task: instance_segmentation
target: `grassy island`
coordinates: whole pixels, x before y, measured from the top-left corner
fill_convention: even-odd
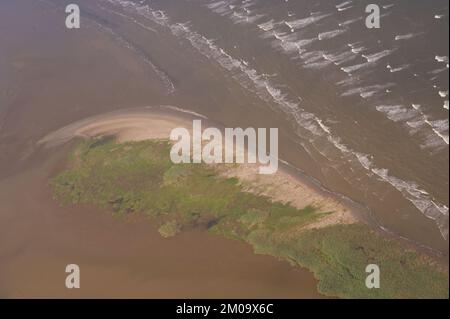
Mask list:
[[[137,213],[147,215],[164,237],[176,236],[180,232],[199,227],[211,233],[246,242],[251,245],[256,253],[266,254],[288,261],[293,265],[305,267],[311,270],[319,281],[318,290],[325,295],[352,298],[448,298],[448,274],[419,253],[407,249],[395,241],[384,238],[364,224],[336,225],[315,229],[307,226],[334,212],[323,212],[309,206],[303,209],[298,209],[288,204],[277,202],[268,197],[245,191],[237,178],[226,178],[217,173],[214,167],[201,164],[172,164],[169,155],[171,143],[161,140],[150,140],[139,142],[116,143],[112,138],[81,140],[70,155],[66,169],[50,181],[56,199],[62,204],[92,204],[120,215]],[[365,269],[368,264],[378,264],[381,274],[381,288],[369,290],[365,285],[366,274]]]

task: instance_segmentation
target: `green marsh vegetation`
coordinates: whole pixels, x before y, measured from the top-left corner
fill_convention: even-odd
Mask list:
[[[311,270],[319,281],[318,290],[326,295],[352,298],[448,298],[448,274],[419,253],[408,250],[398,243],[380,236],[363,224],[337,225],[319,229],[309,229],[304,227],[333,212],[321,212],[313,207],[298,209],[290,205],[272,201],[270,198],[244,191],[238,179],[221,177],[213,167],[202,164],[172,164],[169,155],[171,144],[167,141],[154,140],[117,144],[112,138],[82,140],[70,155],[67,168],[51,180],[50,184],[56,199],[63,205],[92,204],[120,215],[133,214],[145,214],[159,229],[160,234],[167,238],[193,228],[199,228],[214,234],[245,242],[253,246],[255,253],[267,254],[288,261],[295,266],[302,266]],[[381,289],[368,289],[365,285],[367,264],[378,264],[381,272]]]

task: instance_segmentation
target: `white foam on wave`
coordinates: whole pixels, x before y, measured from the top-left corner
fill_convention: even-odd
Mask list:
[[[372,167],[372,162],[370,158],[369,159],[369,155],[361,153],[355,153],[355,155],[360,163],[366,170],[370,170],[371,165]]]
[[[320,33],[318,34],[318,38],[319,40],[330,39],[342,34],[346,32],[348,30],[344,29],[338,29],[334,30]]]
[[[448,208],[444,205],[439,204],[434,202],[431,196],[425,191],[418,187],[416,183],[404,181],[394,176],[389,175],[388,170],[375,167],[372,162],[369,155],[355,152],[342,143],[338,137],[333,136],[331,130],[321,120],[314,116],[312,118],[318,126],[310,122],[312,114],[294,112],[293,114],[297,123],[303,122],[303,126],[308,128],[315,135],[325,134],[330,142],[343,153],[351,154],[356,157],[359,163],[367,170],[378,173],[377,175],[384,181],[388,183],[403,194],[413,205],[428,217],[436,220],[436,222],[444,237],[448,238]],[[386,50],[375,54],[365,56],[367,63],[340,68],[349,74],[367,67],[392,53],[394,50]],[[388,112],[389,117],[394,120],[404,120],[413,118],[415,115],[414,111],[409,111],[403,107],[399,109],[394,106],[393,108],[379,108],[379,110]],[[310,65],[325,63],[320,61],[320,53],[328,62],[337,57],[318,51],[304,53],[302,56]],[[278,90],[268,86],[267,90],[275,100],[279,102],[284,101],[286,97]],[[363,88],[362,94],[373,94],[370,92],[379,92],[384,87],[378,86],[369,91],[370,87]],[[365,49],[362,45],[352,47],[353,53],[359,53]],[[308,25],[311,21],[301,19],[299,24],[301,28]],[[312,43],[312,40],[297,44],[300,46]],[[395,67],[390,70],[397,71]],[[298,114],[304,114],[300,117]],[[437,123],[433,123],[435,127]]]
[[[370,97],[376,94],[380,93],[385,92],[386,89],[394,87],[396,85],[393,83],[387,83],[385,84],[373,85],[362,87],[358,87],[350,89],[342,93],[341,96],[346,96],[359,95],[364,98]]]
[[[310,52],[306,52],[300,55],[301,59],[305,60],[304,61],[304,64],[313,63],[323,59],[323,57],[324,51],[308,51]]]
[[[214,2],[206,4],[206,6],[214,12],[220,15],[228,15],[232,13],[235,7],[235,6],[230,5],[229,6],[228,1],[217,1],[215,2]]]
[[[448,239],[448,219],[449,211],[448,207],[435,201],[434,200],[431,195],[414,182],[402,180],[394,176],[389,175],[389,171],[386,169],[382,169],[374,167],[370,170],[382,180],[387,182],[403,194],[403,196],[407,199],[420,211],[429,218],[434,220],[438,226],[442,235],[446,239]]]
[[[279,46],[287,53],[299,52],[302,59],[305,60],[304,67],[309,68],[320,69],[326,67],[331,63],[338,65],[345,63],[347,58],[350,60],[354,58],[352,55],[344,53],[340,56],[327,53],[323,53],[321,59],[319,55],[320,51],[305,52],[304,48],[298,43],[282,34],[276,34],[276,38],[282,43]],[[351,77],[344,83],[356,83],[352,74],[369,68],[371,64],[376,65],[377,62],[391,54],[396,49],[389,49],[371,54],[363,54],[362,57],[366,59],[367,63],[363,63],[339,68]],[[394,105],[384,106],[382,105],[377,108],[388,116],[387,117],[394,121],[407,121],[414,117],[414,110],[410,110],[406,108],[399,108]],[[348,95],[359,94],[360,97],[366,99],[382,93],[380,87],[373,86],[372,90],[370,87],[357,88],[344,92],[343,95]],[[309,26],[315,22],[311,17],[315,17],[317,20],[323,18],[324,14],[318,13],[310,17],[284,23],[289,27],[291,31],[296,27],[301,28]],[[340,29],[320,33],[318,37],[320,39],[331,38],[338,35],[343,31]],[[360,43],[358,44],[349,44],[352,53],[356,55],[367,49]],[[394,37],[398,41],[411,39],[420,33],[399,34]],[[394,67],[388,66],[390,73],[394,73],[399,72],[408,68],[409,64],[405,64]],[[364,18],[362,16],[355,19],[348,20],[338,25],[348,25]],[[437,56],[436,60],[440,62],[448,62],[448,57]],[[434,75],[444,71],[444,68],[430,72]],[[382,7],[386,10],[394,5],[393,4]],[[439,133],[438,137],[443,138],[442,134],[433,130],[435,134]],[[350,2],[339,7],[344,8],[350,4]],[[383,92],[391,92],[388,86]],[[444,108],[447,106],[444,101]],[[382,15],[386,16],[389,12]],[[342,61],[338,60],[342,57]],[[445,135],[443,140],[445,141]]]
[[[357,48],[352,48],[351,51],[356,54],[361,52],[367,49],[364,47],[359,47]]]
[[[447,71],[448,68],[447,67],[443,67],[445,68],[436,69],[428,72],[428,73],[433,75],[437,75],[443,72]]]
[[[449,110],[449,100],[448,100],[444,101],[444,103],[443,108],[447,110]]]
[[[328,134],[331,134],[330,128],[326,126],[323,122],[323,121],[316,117],[315,120],[319,125],[322,129],[324,131]]]
[[[188,25],[177,23],[169,25],[174,35],[181,36],[190,41],[191,45],[198,50],[199,53],[215,61],[222,67],[233,74],[235,78],[241,86],[255,94],[263,100],[269,103],[273,103],[277,105],[281,111],[293,117],[296,123],[301,127],[314,135],[322,135],[323,132],[314,120],[314,115],[302,109],[298,103],[291,100],[280,89],[275,87],[269,79],[269,75],[259,74],[256,70],[249,68],[246,63],[233,57],[224,50],[205,37],[191,30]],[[316,54],[321,57],[321,52]]]
[[[438,93],[440,97],[444,98],[448,96],[449,91],[448,90],[446,91],[439,91]]]
[[[312,38],[308,39],[302,39],[298,41],[296,41],[297,46],[298,45],[300,49],[304,49],[306,47],[310,45],[316,41],[318,41],[318,39],[316,38]]]
[[[390,175],[387,169],[377,168],[371,161],[369,155],[355,152],[341,142],[339,137],[333,136],[332,130],[313,114],[302,109],[298,102],[291,100],[287,95],[273,85],[266,74],[260,74],[255,70],[248,67],[244,62],[234,58],[223,49],[215,45],[213,41],[191,30],[188,24],[170,23],[167,16],[154,15],[148,5],[140,11],[146,14],[150,12],[152,21],[165,26],[176,36],[187,40],[203,55],[217,62],[220,66],[233,73],[234,77],[244,88],[248,89],[264,100],[278,105],[280,110],[292,116],[297,124],[315,136],[324,136],[338,149],[343,153],[354,156],[365,169],[370,170],[399,191],[422,212],[428,217],[436,221],[444,237],[448,238],[448,207],[435,202],[429,194],[412,182],[407,182]],[[383,109],[395,118],[404,112],[395,107],[388,107]],[[448,119],[447,122],[428,121],[436,130],[439,126],[443,129],[446,124],[448,129]],[[130,1],[116,0],[107,0],[120,4],[136,4]],[[323,52],[319,53],[323,59]],[[406,117],[402,114],[401,119]]]
[[[394,49],[387,49],[380,52],[374,53],[375,54],[365,55],[364,54],[361,56],[367,60],[367,62],[373,63],[378,61],[383,58],[388,56],[394,52],[396,50]]]
[[[266,32],[271,31],[274,29],[275,23],[273,19],[272,19],[268,21],[257,25],[257,27],[261,29],[261,30]]]
[[[297,30],[302,29],[311,25],[323,19],[332,15],[333,14],[323,14],[319,15],[315,15],[300,19],[288,21],[289,25],[293,26],[291,27]]]
[[[376,110],[380,112],[385,114],[389,119],[395,122],[404,121],[409,120],[417,116],[417,112],[413,109],[409,109],[407,108],[403,105],[378,105],[377,107],[376,105]]]
[[[418,132],[423,126],[424,122],[422,120],[418,119],[415,119],[411,120],[406,122],[406,123],[409,127],[413,129],[412,133],[414,134]]]
[[[266,16],[261,14],[249,15],[248,13],[242,14],[237,12],[233,12],[230,17],[232,21],[236,24],[248,23],[249,24],[255,23],[265,17]]]
[[[280,34],[275,31],[273,31],[272,34],[276,39],[282,41],[280,42],[284,42],[285,40],[285,38],[286,34],[284,33],[280,33]]]
[[[295,28],[290,24],[288,23],[290,22],[284,21],[283,21],[285,25],[289,28],[291,32],[295,32]]]
[[[352,53],[357,54],[367,49],[362,45],[362,43],[360,42],[352,44],[353,43],[346,44],[351,48],[351,52],[354,52]]]
[[[380,178],[381,181],[386,182],[402,194],[405,199],[409,201],[422,213],[427,217],[434,220],[444,238],[448,240],[448,219],[449,211],[448,207],[435,201],[432,196],[415,182],[403,180],[390,174],[388,169],[377,167],[373,162],[373,157],[370,155],[355,151],[343,144],[339,138],[333,135],[331,129],[323,124],[324,123],[316,118],[317,122],[327,135],[327,139],[338,149],[344,154],[355,157],[363,168],[373,173]]]
[[[311,69],[321,69],[329,66],[333,63],[329,61],[324,60],[326,61],[319,61],[311,63],[306,64],[305,63],[304,68]]]
[[[406,69],[409,68],[410,65],[409,64],[405,64],[397,67],[392,67],[388,68],[391,73],[393,73],[401,71]]]
[[[398,191],[420,211],[427,217],[435,221],[442,235],[446,239],[448,239],[448,207],[435,201],[431,195],[416,183],[411,181],[406,181],[389,174],[389,170],[384,168],[377,167],[373,162],[373,157],[370,155],[354,151],[342,143],[338,137],[333,136],[330,128],[325,126],[322,121],[318,121],[319,125],[327,134],[328,140],[338,149],[343,153],[356,158],[363,168],[377,175],[380,179],[393,187]],[[448,127],[448,119],[446,124],[441,122],[439,125]]]
[[[359,71],[368,67],[375,66],[378,61],[394,52],[395,48],[390,50],[384,50],[380,52],[368,55],[362,54],[361,56],[366,59],[367,63],[362,63],[355,65],[343,67],[340,68],[341,70],[350,75],[357,71]],[[352,52],[356,54],[357,53],[361,50],[365,49],[364,48],[360,46],[357,45],[359,44],[346,44],[352,48]],[[357,48],[359,49],[354,49]]]
[[[167,25],[168,18],[164,12],[160,10],[156,10],[152,9],[149,5],[141,5],[129,0],[102,0],[112,4],[117,4],[121,6],[125,10],[129,13],[136,14],[148,19],[157,24],[163,26]]]
[[[345,11],[349,9],[353,8],[353,6],[347,6],[349,7],[338,8],[339,13],[340,12]]]
[[[432,136],[428,136],[428,141],[421,147],[425,148],[436,147],[440,147],[443,141],[447,146],[449,143],[449,138],[448,129],[449,131],[448,123],[448,119],[440,120],[431,120],[423,111],[421,105],[417,104],[412,104],[413,109],[418,112],[418,116],[412,121],[407,122],[408,125],[416,129],[426,126],[433,132],[434,136],[438,137],[438,140]]]
[[[403,180],[390,174],[388,169],[377,167],[373,162],[373,157],[370,155],[354,151],[342,143],[339,138],[333,136],[330,129],[328,127],[326,132],[329,132],[328,139],[333,145],[343,153],[355,157],[362,167],[368,171],[373,173],[379,177],[381,181],[386,182],[402,194],[405,199],[409,201],[422,213],[427,217],[434,220],[444,238],[448,240],[448,223],[449,211],[448,207],[435,201],[432,196],[415,182]]]
[[[362,63],[360,64],[344,67],[339,68],[346,73],[348,74],[352,74],[357,71],[359,71],[363,69],[365,69],[372,66],[370,63]]]
[[[347,26],[356,22],[364,19],[364,17],[363,16],[356,18],[347,20],[338,24],[340,27]]]
[[[289,54],[296,53],[300,53],[304,52],[301,48],[296,42],[289,41],[283,40],[285,41],[281,41],[281,43],[273,43],[272,46],[276,48],[275,49],[281,48],[283,53]]]
[[[356,58],[358,56],[351,51],[343,51],[343,52],[335,54],[330,54],[332,53],[326,54],[324,54],[323,57],[327,60],[333,63],[338,66],[342,64],[350,61]]]
[[[353,2],[351,1],[347,1],[343,2],[335,6],[338,10],[339,9],[349,5]]]
[[[291,44],[297,43],[297,35],[294,33],[277,33],[277,37],[275,37],[283,42],[288,42],[293,43]],[[275,34],[275,31],[274,32]]]
[[[418,35],[419,34],[409,33],[411,34],[397,35],[396,34],[395,39],[396,41],[403,40],[407,40],[412,38]]]
[[[335,83],[339,86],[348,87],[356,85],[354,84],[359,84],[360,80],[358,77],[349,76],[344,79],[337,82]]]
[[[448,134],[449,128],[449,123],[448,119],[442,120],[436,120],[432,121],[427,119],[425,119],[425,123],[427,123],[432,129],[434,133],[438,136],[448,145],[449,143],[449,132]]]
[[[436,61],[439,62],[444,63],[448,63],[449,61],[449,60],[448,56],[442,56],[436,55],[435,58]]]

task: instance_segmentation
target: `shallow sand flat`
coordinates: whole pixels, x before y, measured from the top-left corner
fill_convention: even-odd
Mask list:
[[[37,142],[48,146],[57,145],[68,141],[74,137],[93,137],[109,135],[114,135],[119,142],[132,141],[136,141],[148,139],[168,139],[172,128],[181,127],[189,128],[192,124],[186,119],[165,114],[160,114],[153,112],[154,108],[149,107],[145,108],[140,108],[110,112],[106,114],[94,116],[74,123],[48,134]]]

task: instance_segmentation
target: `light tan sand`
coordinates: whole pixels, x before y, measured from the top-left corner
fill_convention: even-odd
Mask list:
[[[149,110],[142,109],[140,110],[132,110],[113,112],[98,116],[91,117],[71,124],[47,135],[37,143],[47,146],[55,146],[66,142],[75,137],[90,137],[114,135],[119,142],[132,141],[138,141],[148,139],[168,139],[172,129],[178,127],[184,127],[188,129],[193,125],[189,120],[166,114],[158,114]]]
[[[245,190],[253,193],[267,196],[275,201],[286,203],[290,203],[294,207],[301,209],[311,205],[319,209],[320,212],[331,212],[333,213],[319,220],[319,221],[309,225],[305,228],[319,228],[333,225],[334,224],[348,224],[355,223],[357,220],[354,214],[349,207],[332,196],[326,194],[322,191],[303,182],[282,169],[271,175],[266,175],[258,174],[258,166],[246,164],[240,164],[226,167],[221,165],[220,171],[223,176],[238,178],[244,186]]]
[[[258,173],[259,166],[255,164],[238,164],[236,165],[216,165],[220,175],[228,177],[237,177],[242,183],[246,191],[267,196],[273,200],[291,204],[295,207],[301,209],[310,205],[316,207],[322,212],[331,212],[333,213],[306,227],[308,228],[319,228],[337,224],[349,224],[358,221],[351,207],[336,197],[308,183],[302,181],[281,167],[275,174],[263,175]],[[150,139],[169,139],[171,130],[180,126],[192,131],[192,119],[184,118],[180,116],[156,113],[150,109],[135,109],[109,113],[82,120],[62,128],[46,136],[37,143],[49,146],[57,145],[68,141],[77,136],[82,137],[115,136],[118,142],[135,141]]]

